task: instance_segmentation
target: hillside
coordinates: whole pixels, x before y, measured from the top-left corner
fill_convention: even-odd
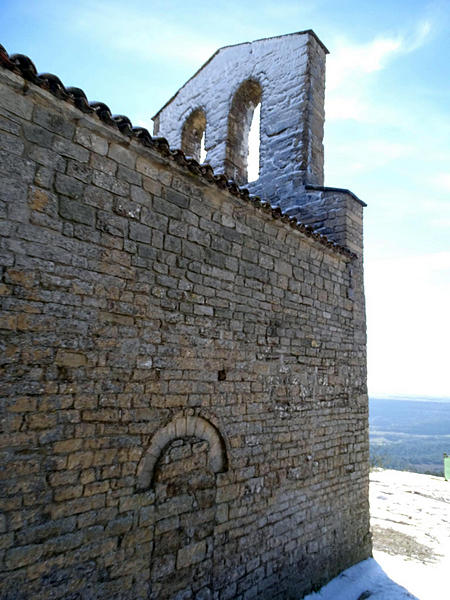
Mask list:
[[[448,584],[448,573],[450,561],[450,483],[439,477],[391,470],[377,470],[372,472],[370,488],[371,520],[374,545],[374,558],[362,562],[347,570],[317,593],[307,596],[305,600],[402,600],[417,598],[419,600],[443,600],[449,597]]]
[[[369,413],[371,456],[372,465],[387,468],[424,473],[443,475],[443,452],[450,454],[450,401],[446,399],[397,398],[370,398]]]

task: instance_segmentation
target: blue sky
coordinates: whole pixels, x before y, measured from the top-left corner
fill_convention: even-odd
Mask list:
[[[29,54],[40,72],[54,72],[65,84],[83,88],[89,99],[105,101],[115,113],[127,114],[135,124],[151,126],[151,117],[219,46],[312,28],[330,51],[327,64],[325,155],[326,185],[349,188],[369,205],[365,212],[365,255],[369,358],[369,393],[450,396],[449,370],[450,364],[450,157],[450,0],[353,0],[205,1],[77,0],[0,0],[0,41],[8,51]]]

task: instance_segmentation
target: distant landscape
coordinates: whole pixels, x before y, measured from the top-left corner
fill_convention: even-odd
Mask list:
[[[443,475],[443,453],[450,455],[450,398],[419,398],[403,397],[381,398],[371,397],[369,401],[370,451],[372,466],[439,475]]]

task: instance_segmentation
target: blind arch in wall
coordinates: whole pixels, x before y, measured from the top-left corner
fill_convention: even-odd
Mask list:
[[[201,417],[195,416],[180,416],[166,425],[155,433],[152,439],[149,447],[142,457],[137,470],[137,485],[138,489],[150,487],[153,483],[153,475],[156,464],[164,450],[170,442],[178,438],[191,437],[197,437],[208,442],[209,446],[209,453],[208,464],[212,471],[216,473],[225,471],[227,468],[227,459],[225,443],[218,429],[207,420]]]

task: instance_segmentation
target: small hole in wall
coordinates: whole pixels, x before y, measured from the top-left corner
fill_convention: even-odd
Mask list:
[[[223,369],[218,371],[218,380],[221,381],[225,380],[226,378],[226,371]]]

